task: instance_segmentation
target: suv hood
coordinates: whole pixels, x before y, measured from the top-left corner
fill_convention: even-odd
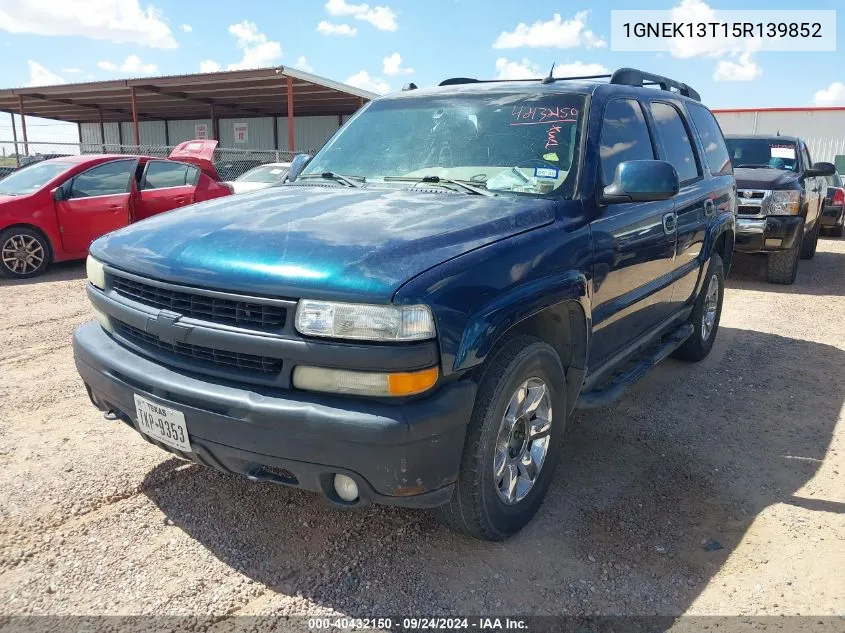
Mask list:
[[[102,237],[93,243],[89,252],[102,261],[132,273],[191,286],[279,297],[388,302],[403,283],[429,268],[481,246],[553,222],[555,215],[554,201],[514,196],[483,197],[440,191],[373,189],[288,185],[211,201],[154,217]]]
[[[789,189],[794,188],[794,184],[800,179],[800,175],[788,170],[783,170],[763,168],[734,168],[734,174],[738,189]]]

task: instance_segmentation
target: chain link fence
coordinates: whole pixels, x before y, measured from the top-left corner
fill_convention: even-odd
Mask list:
[[[14,140],[0,140],[0,179],[18,169],[40,161],[67,156],[85,154],[116,154],[139,155],[167,158],[175,146],[145,145],[128,145],[40,142],[29,142],[25,144],[19,138],[16,153]],[[290,162],[294,155],[303,152],[291,152],[287,150],[218,148],[215,151],[213,162],[222,180],[227,181],[233,180],[253,168],[264,164]]]

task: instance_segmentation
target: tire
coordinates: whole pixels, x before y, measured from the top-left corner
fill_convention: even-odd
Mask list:
[[[0,233],[0,275],[12,279],[24,279],[34,277],[42,274],[50,263],[51,253],[48,242],[40,232],[26,227],[12,227]]]
[[[725,283],[724,265],[719,253],[714,252],[711,256],[702,288],[695,302],[689,321],[693,327],[693,334],[671,356],[689,362],[699,362],[708,356],[713,346],[718,329],[723,304]]]
[[[789,249],[773,252],[767,255],[766,268],[766,278],[769,283],[785,285],[789,285],[793,284],[796,278],[798,269],[799,255],[803,238],[803,234],[799,231],[798,238],[800,242]]]
[[[480,376],[477,397],[468,428],[458,478],[449,503],[433,510],[439,521],[454,530],[481,540],[500,541],[517,532],[529,522],[537,511],[551,482],[561,446],[566,419],[566,392],[564,371],[557,354],[551,346],[531,336],[519,335],[507,339],[500,344],[485,365]],[[530,455],[535,449],[542,450],[542,432],[533,440],[519,437],[520,424],[523,430],[548,428],[544,456],[532,485],[526,491],[527,471],[509,460],[518,458],[516,445],[528,446]],[[506,415],[512,406],[512,399],[527,384],[526,401],[538,400],[539,404],[534,412],[523,417],[519,415],[508,434]],[[545,386],[550,408],[542,419],[539,412],[545,411],[545,403],[536,397],[540,392],[536,381],[541,381]],[[517,487],[508,486],[510,472],[519,474]],[[499,464],[503,475],[497,478],[494,468]],[[513,497],[510,503],[505,497],[512,490]],[[550,426],[542,422],[547,418],[551,420]]]
[[[801,259],[808,260],[812,259],[816,252],[821,227],[818,219],[817,219],[814,227],[809,235],[804,239],[800,253]]]

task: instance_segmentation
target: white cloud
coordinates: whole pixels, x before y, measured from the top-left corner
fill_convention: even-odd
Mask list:
[[[390,85],[382,79],[375,77],[371,77],[366,71],[362,70],[346,79],[345,83],[362,89],[381,94],[390,93]]]
[[[213,60],[208,59],[200,61],[200,73],[206,73],[219,72],[222,68],[221,64]]]
[[[324,6],[328,14],[334,16],[351,16],[356,19],[368,22],[379,30],[392,31],[397,30],[398,26],[396,20],[397,15],[393,9],[388,6],[376,6],[372,8],[365,3],[357,4],[348,3],[344,0],[328,0]]]
[[[830,84],[828,88],[817,91],[814,96],[814,101],[815,105],[822,106],[845,105],[845,83],[836,81]]]
[[[306,72],[313,72],[314,68],[309,64],[305,56],[299,56],[296,61],[295,67]]]
[[[13,33],[22,33],[51,36],[79,36],[118,43],[131,43],[156,48],[172,49],[178,46],[160,10],[150,5],[142,8],[137,0],[78,0],[61,2],[54,0],[3,0],[0,10],[0,29]]]
[[[517,79],[527,79],[540,78],[548,75],[549,69],[545,69],[525,58],[521,60],[512,61],[502,57],[497,59],[495,64],[496,72],[496,79],[506,80]],[[598,63],[586,63],[577,61],[569,63],[556,64],[554,68],[554,76],[561,77],[572,77],[605,74],[609,72],[607,68]]]
[[[496,79],[506,80],[538,78],[542,76],[539,66],[524,58],[520,61],[511,61],[503,57],[496,59],[495,66],[497,72]]]
[[[26,86],[42,86],[66,83],[63,78],[55,74],[39,63],[28,59],[27,63],[30,75],[30,79]]]
[[[534,48],[572,48],[583,46],[590,48],[602,48],[607,46],[606,41],[597,36],[590,30],[585,27],[589,11],[580,11],[571,20],[563,20],[560,14],[555,13],[550,21],[537,21],[533,24],[519,23],[512,32],[502,31],[493,44],[493,48],[500,49],[506,49],[527,47]]]
[[[270,66],[282,56],[282,48],[279,42],[269,40],[265,34],[258,31],[257,25],[253,22],[245,20],[240,23],[229,26],[229,33],[236,37],[238,47],[243,50],[243,59],[239,62],[227,65],[227,70],[233,70],[255,68]]]
[[[324,20],[319,23],[316,30],[320,33],[327,35],[334,35],[355,36],[357,33],[357,28],[351,26],[347,24],[337,24],[328,22]]]
[[[193,29],[192,25],[188,24],[181,24],[180,29],[184,32],[189,33],[193,31]]]
[[[585,63],[577,60],[576,62],[556,64],[554,70],[554,76],[561,77],[573,77],[599,75],[610,73],[609,69],[598,63]]]
[[[414,69],[410,67],[401,67],[402,60],[401,55],[397,52],[383,58],[383,73],[390,76],[402,74],[409,74],[414,73]]]
[[[138,74],[151,74],[158,71],[157,65],[153,64],[144,64],[138,55],[130,55],[125,60],[119,69],[124,72]]]
[[[81,69],[71,67],[73,68],[62,68],[61,71],[65,73],[75,74],[82,73]]]
[[[751,52],[744,52],[737,57],[738,61],[720,60],[717,64],[713,78],[717,81],[750,81],[759,76],[763,72],[760,68],[751,58]]]
[[[110,61],[101,61],[97,62],[97,66],[101,69],[106,71],[113,72],[119,71],[138,75],[146,75],[154,73],[158,71],[158,66],[155,64],[144,64],[138,55],[129,55],[120,66]]]

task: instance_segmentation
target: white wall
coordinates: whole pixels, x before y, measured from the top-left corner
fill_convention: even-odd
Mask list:
[[[331,136],[339,127],[338,115],[324,116],[294,117],[294,143],[296,152],[309,152],[318,150]],[[280,150],[289,150],[287,117],[278,117],[278,141]]]
[[[771,111],[713,112],[725,134],[775,134],[779,132],[783,135],[800,137],[807,143],[813,161],[821,161],[834,162],[837,155],[845,155],[845,110],[827,110],[809,109],[807,110],[778,112]]]

